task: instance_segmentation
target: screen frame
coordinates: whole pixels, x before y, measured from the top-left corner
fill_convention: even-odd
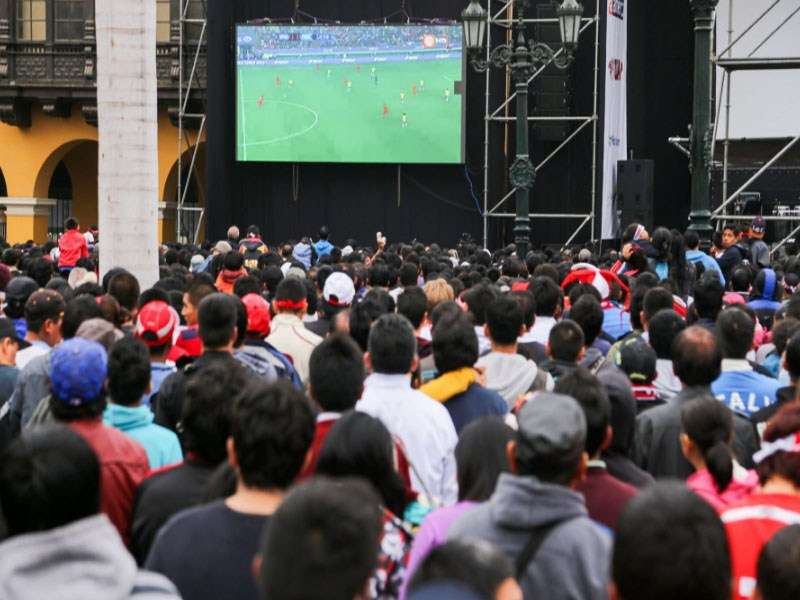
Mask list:
[[[309,23],[289,24],[285,23],[239,22],[235,23],[232,29],[232,51],[235,123],[233,151],[236,164],[256,165],[260,164],[301,165],[341,165],[356,166],[360,165],[377,166],[405,165],[424,166],[464,166],[466,161],[467,93],[467,79],[469,58],[465,43],[462,24],[457,21],[442,21],[434,23],[375,23],[371,24],[338,22],[334,24],[321,24]],[[298,29],[307,28],[319,29],[324,28],[361,27],[365,28],[382,27],[386,25],[397,27],[458,26],[461,32],[462,70],[460,85],[454,86],[454,95],[460,96],[461,102],[460,155],[459,162],[402,162],[390,161],[374,162],[326,161],[260,160],[240,159],[238,152],[239,111],[240,101],[238,51],[238,30],[243,27],[251,28],[256,27],[272,28],[289,27]]]

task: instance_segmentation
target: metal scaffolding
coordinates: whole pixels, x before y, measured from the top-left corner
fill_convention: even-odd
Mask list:
[[[195,103],[190,105],[190,101],[195,100],[200,90],[198,74],[198,66],[207,36],[207,0],[179,0],[178,37],[179,41],[178,72],[178,110],[177,114],[178,136],[176,228],[177,241],[197,243],[204,215],[204,208],[185,204],[196,173],[197,160],[201,141],[205,131],[206,123],[205,110],[198,112],[195,106],[204,106],[204,103]],[[189,123],[199,122],[193,145],[187,132],[196,127],[189,127]],[[200,7],[200,15],[190,15],[190,6]],[[190,35],[189,29],[200,27],[200,33],[196,36]],[[183,166],[186,154],[190,157],[188,166]],[[197,184],[198,189],[202,191],[202,185]],[[193,231],[188,230],[194,224]]]
[[[590,209],[588,213],[530,213],[530,219],[567,219],[580,222],[563,247],[569,246],[587,224],[591,224],[590,238],[594,240],[596,228],[597,182],[598,158],[597,154],[599,121],[598,116],[598,91],[600,71],[600,0],[596,0],[595,16],[582,19],[581,35],[594,25],[594,66],[593,107],[592,114],[587,116],[559,115],[528,117],[529,124],[551,122],[577,124],[573,131],[551,152],[534,166],[537,173],[542,169],[586,128],[592,126],[592,151]],[[515,214],[502,208],[516,194],[515,186],[497,201],[490,198],[490,136],[492,123],[504,123],[515,121],[514,117],[502,114],[515,98],[516,93],[511,94],[497,107],[493,109],[491,103],[492,78],[499,76],[488,69],[485,75],[484,160],[483,221],[483,244],[488,247],[488,226],[490,218],[513,218]],[[490,60],[492,48],[492,26],[498,26],[509,30],[513,23],[513,0],[488,0],[486,59]],[[529,24],[550,24],[559,22],[554,18],[530,18],[523,21]],[[543,73],[551,63],[547,63],[536,71],[528,80],[528,86]],[[559,49],[554,55],[559,56],[564,50]]]
[[[733,34],[733,16],[734,0],[729,0],[729,14],[727,46],[715,56],[710,57],[712,63],[723,70],[721,89],[725,92],[717,99],[717,115],[712,142],[711,155],[713,159],[718,124],[724,100],[725,114],[725,133],[722,139],[723,147],[723,157],[722,204],[712,211],[712,220],[723,226],[726,220],[750,221],[757,215],[728,215],[728,206],[744,193],[766,172],[774,165],[800,141],[800,134],[791,139],[746,182],[730,195],[728,195],[730,161],[729,160],[731,113],[731,79],[735,71],[800,70],[800,57],[780,57],[754,58],[753,55],[788,23],[800,14],[800,6],[792,12],[775,28],[744,58],[734,57],[732,53],[734,47],[782,1],[776,0],[768,7],[734,39]],[[800,231],[800,224],[772,248],[774,252]],[[800,221],[800,217],[792,216],[779,216],[769,220],[788,221]]]

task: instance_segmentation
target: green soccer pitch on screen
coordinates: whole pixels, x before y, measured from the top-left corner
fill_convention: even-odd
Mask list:
[[[245,25],[237,26],[237,160],[251,162],[382,163],[397,164],[463,164],[464,148],[464,57],[461,25],[446,25],[317,26]]]

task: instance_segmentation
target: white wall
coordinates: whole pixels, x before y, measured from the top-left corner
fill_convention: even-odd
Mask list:
[[[143,289],[152,286],[158,279],[158,243],[157,238],[158,196],[156,40],[156,0],[103,0],[95,3],[97,46],[97,89],[99,136],[99,173],[98,190],[100,245],[100,266],[103,273],[114,267],[123,267],[136,275]]]
[[[800,134],[800,70],[766,71],[734,72],[731,81],[731,139],[793,137]],[[737,37],[766,10],[775,0],[732,0],[732,13],[730,0],[720,0],[717,11],[717,53],[728,47],[729,15],[733,15],[733,40]],[[731,54],[733,58],[745,58],[785,19],[800,6],[800,0],[783,0],[752,30],[734,45]],[[752,56],[760,58],[783,57],[800,57],[800,11],[760,49]],[[717,135],[718,139],[725,138],[725,94],[721,88],[723,69],[717,69],[718,103],[722,100],[722,110]]]

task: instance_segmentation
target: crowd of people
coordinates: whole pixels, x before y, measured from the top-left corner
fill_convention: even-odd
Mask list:
[[[200,246],[168,244],[160,249],[160,280],[149,290],[122,268],[97,275],[102,231],[85,231],[71,218],[59,242],[7,246],[0,257],[4,317],[0,318],[0,598],[247,600],[462,600],[581,599],[787,600],[800,598],[800,313],[800,257],[770,255],[761,218],[744,231],[725,226],[707,251],[696,233],[632,225],[624,231],[619,250],[534,251],[519,257],[512,245],[491,253],[465,235],[455,247],[390,242],[380,235],[375,248],[333,238],[324,226],[317,238],[267,244],[255,225]]]

